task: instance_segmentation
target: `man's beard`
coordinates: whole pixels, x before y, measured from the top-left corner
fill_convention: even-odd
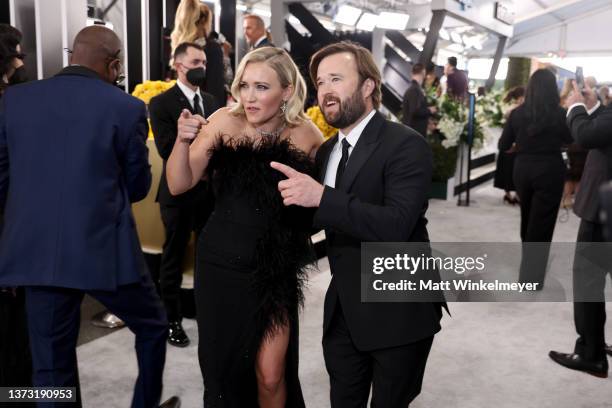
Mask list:
[[[320,107],[328,124],[339,129],[343,129],[357,122],[357,120],[365,113],[366,106],[360,91],[360,87],[358,87],[350,97],[343,101],[336,97],[331,95],[325,97]],[[325,105],[330,101],[335,101],[338,105],[338,109],[337,113],[330,115],[325,112]]]

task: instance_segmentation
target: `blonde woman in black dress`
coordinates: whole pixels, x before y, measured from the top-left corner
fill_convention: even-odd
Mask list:
[[[197,269],[195,282],[199,338],[199,356],[205,387],[204,406],[209,407],[303,407],[304,403],[297,375],[298,351],[297,333],[299,307],[303,299],[302,287],[305,279],[305,267],[311,260],[309,211],[296,207],[284,207],[276,185],[285,177],[270,167],[271,160],[286,163],[301,172],[312,173],[312,158],[323,140],[320,132],[303,112],[306,87],[297,67],[285,51],[272,47],[263,47],[248,53],[241,62],[232,85],[232,93],[238,104],[232,108],[223,108],[212,115],[206,125],[185,112],[179,123],[178,138],[167,165],[168,184],[173,194],[183,193],[204,177],[210,177],[215,191],[215,209],[201,233],[197,249]]]

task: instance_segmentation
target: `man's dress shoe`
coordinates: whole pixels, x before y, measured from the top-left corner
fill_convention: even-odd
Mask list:
[[[189,345],[190,341],[183,328],[180,321],[169,322],[169,327],[168,344],[179,347],[185,347]]]
[[[549,356],[552,360],[561,365],[570,369],[582,371],[600,378],[608,378],[608,363],[604,355],[603,360],[597,361],[590,361],[586,360],[578,354],[574,353],[567,354],[554,351],[550,351]]]
[[[174,396],[162,403],[159,407],[160,408],[180,408],[181,404],[181,401],[179,397],[175,396]]]

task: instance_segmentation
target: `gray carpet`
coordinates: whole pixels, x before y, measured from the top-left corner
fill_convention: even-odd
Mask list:
[[[436,337],[429,360],[421,394],[410,407],[417,408],[489,408],[597,408],[612,407],[612,378],[602,379],[564,369],[547,358],[548,350],[571,351],[575,337],[571,303],[454,303],[450,305],[452,317],[444,316],[443,329]],[[469,209],[448,201],[432,201],[428,212],[430,236],[433,241],[444,242],[462,241],[487,242],[518,241],[519,209],[502,204],[500,191],[488,185],[473,192],[474,201]],[[133,335],[125,328],[109,335],[79,346],[78,354],[85,407],[128,407],[136,374],[136,362],[133,350]],[[329,279],[327,262],[322,260],[316,273],[311,277],[300,328],[300,377],[308,408],[328,408],[328,379],[324,366],[321,347],[321,327],[323,298]],[[178,394],[187,408],[201,406],[202,384],[197,359],[195,321],[186,319],[184,323],[193,345],[184,349],[169,347],[166,363],[164,398]],[[567,214],[567,220],[557,224],[554,241],[575,242],[578,220],[571,214]],[[606,327],[607,340],[612,341],[612,323]],[[612,313],[612,304],[608,303],[607,312]]]

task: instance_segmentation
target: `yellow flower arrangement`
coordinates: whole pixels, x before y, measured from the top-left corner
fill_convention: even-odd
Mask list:
[[[175,80],[169,81],[148,81],[148,80],[143,83],[137,85],[131,95],[142,100],[148,105],[153,97],[162,93],[174,86],[176,82]]]
[[[137,85],[131,95],[141,100],[148,106],[152,98],[166,91],[175,85],[176,81],[175,80],[169,81],[148,81],[148,80],[143,83]],[[152,129],[150,124],[150,120],[148,120],[149,124],[149,129],[148,138],[152,140],[153,138],[153,134]]]
[[[307,110],[306,114],[321,131],[323,135],[326,140],[335,134],[339,130],[329,125],[326,121],[325,118],[320,109],[316,104]]]

